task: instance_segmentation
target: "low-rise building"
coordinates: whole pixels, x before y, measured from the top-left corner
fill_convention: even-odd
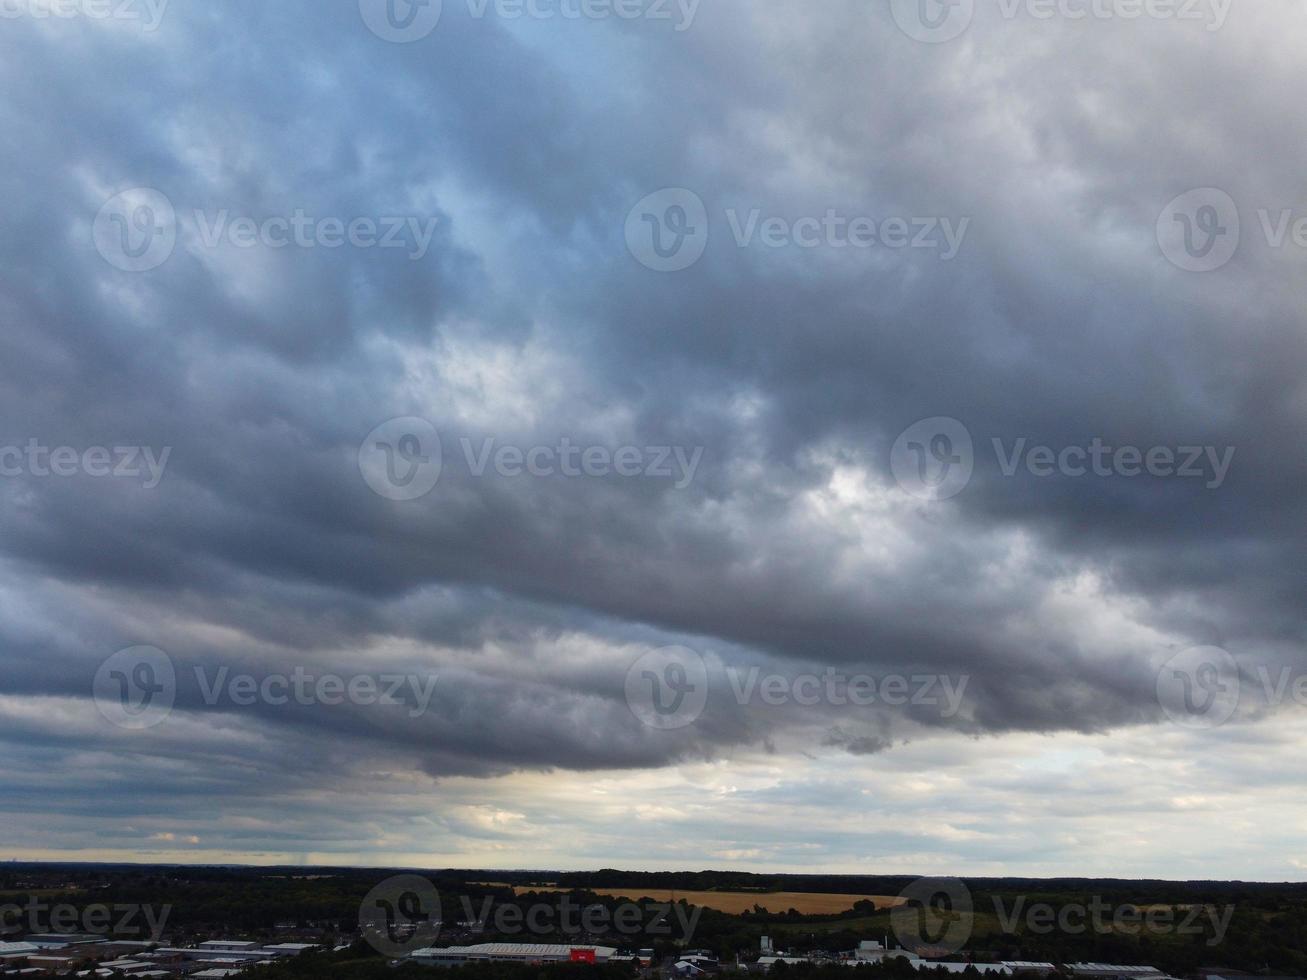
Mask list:
[[[261,944],[251,941],[215,940],[200,943],[197,948],[204,950],[218,952],[246,952],[260,948]]]
[[[297,956],[309,951],[319,948],[319,944],[303,943],[293,943],[287,942],[262,947],[263,952],[279,957],[290,956]]]
[[[999,961],[1005,966],[1009,967],[1016,974],[1033,974],[1041,976],[1045,976],[1054,972],[1056,968],[1052,962],[1032,961]]]
[[[682,959],[675,962],[671,968],[672,974],[677,977],[686,978],[696,978],[705,976],[710,972],[714,972],[694,961],[686,959]]]
[[[106,937],[90,934],[42,933],[44,934],[32,934],[25,937],[25,941],[43,947],[41,948],[60,950],[73,946],[83,946],[107,943]]]
[[[910,960],[917,960],[921,958],[918,954],[902,949],[889,949],[880,942],[873,940],[864,940],[859,943],[858,947],[849,954],[848,960],[855,965],[861,963],[879,963],[888,958],[902,958]]]
[[[33,943],[25,942],[0,942],[0,963],[5,961],[21,959],[41,951],[42,947]]]
[[[411,960],[428,965],[449,966],[475,962],[510,962],[524,964],[533,964],[557,962],[575,962],[606,963],[617,951],[615,947],[584,945],[580,946],[566,945],[501,943],[483,943],[469,946],[419,949],[408,955]]]
[[[1097,963],[1067,963],[1067,969],[1073,976],[1087,980],[1170,980],[1164,973],[1155,967],[1138,965],[1120,965]]]
[[[767,973],[778,963],[784,963],[788,965],[794,965],[810,963],[811,959],[807,956],[782,954],[775,954],[760,957],[757,962],[757,967]]]

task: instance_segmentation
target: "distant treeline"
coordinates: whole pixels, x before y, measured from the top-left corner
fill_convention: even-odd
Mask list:
[[[774,891],[896,895],[916,880],[918,876],[890,875],[760,874],[739,871],[645,872],[604,869],[582,872],[524,871],[457,871],[466,880],[496,881],[520,886],[552,882],[564,887],[609,889],[641,887],[653,889]],[[1307,900],[1307,883],[1253,883],[1218,881],[1169,881],[1160,879],[965,877],[961,878],[974,892],[1037,895],[1089,894],[1133,897],[1138,901],[1174,902],[1207,900],[1236,901],[1239,897],[1287,900]]]

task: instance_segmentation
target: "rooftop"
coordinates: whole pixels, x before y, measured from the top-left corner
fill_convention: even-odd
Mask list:
[[[410,955],[416,958],[427,958],[439,955],[459,954],[469,956],[496,956],[545,957],[568,956],[572,950],[594,951],[597,956],[613,956],[617,948],[584,944],[528,944],[493,942],[458,947],[430,948],[417,950]]]

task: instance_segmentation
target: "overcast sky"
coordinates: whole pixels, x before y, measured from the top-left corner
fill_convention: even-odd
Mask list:
[[[405,0],[0,0],[0,858],[356,863],[430,866],[696,868],[944,874],[1100,874],[1307,880],[1307,496],[1307,182],[1307,127],[1300,109],[1307,14],[1298,0],[956,0],[447,0],[412,6]]]

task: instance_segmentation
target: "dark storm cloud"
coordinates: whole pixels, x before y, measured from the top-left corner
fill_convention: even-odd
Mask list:
[[[919,45],[898,32],[883,5],[705,4],[693,26],[479,20],[451,1],[431,37],[401,46],[371,36],[353,3],[200,6],[175,0],[156,34],[84,21],[5,20],[0,316],[0,444],[171,446],[161,484],[20,476],[2,482],[4,694],[83,700],[99,662],[121,646],[156,644],[186,672],[235,665],[260,675],[298,665],[440,675],[432,710],[420,717],[358,709],[214,709],[182,682],[170,738],[145,737],[135,751],[199,771],[187,792],[217,793],[231,751],[248,793],[274,792],[291,766],[308,782],[356,750],[430,776],[666,765],[777,744],[875,755],[921,730],[1093,732],[1157,720],[1156,662],[1188,643],[1223,643],[1247,656],[1301,661],[1304,443],[1302,282],[1288,256],[1256,247],[1254,209],[1297,204],[1302,135],[1285,100],[1300,69],[1276,38],[1274,17],[1301,18],[1288,8],[1237,17],[1211,35],[1161,23],[993,25],[947,46]],[[966,674],[967,704],[959,714],[877,708],[856,718],[828,706],[738,704],[721,671],[758,664],[783,675],[825,669]],[[735,247],[725,209],[774,215],[945,215],[971,222],[959,256]],[[1237,447],[1227,482],[1004,476],[990,442],[1085,446],[1096,437],[1115,445]],[[436,221],[429,252],[208,246],[186,215],[287,216],[298,210],[340,218],[406,216]],[[480,476],[471,473],[460,442],[555,446],[563,436],[578,446],[703,448],[693,480]],[[1246,249],[1218,274],[1188,275],[1164,261],[1153,235],[1160,208],[1180,191],[1214,184],[1246,204]],[[696,725],[669,733],[646,729],[623,701],[625,671],[645,649],[681,642],[709,656],[715,689]],[[656,275],[627,254],[622,225],[633,202],[664,186],[688,186],[706,201],[713,229],[705,259],[681,274]],[[905,427],[934,415],[959,418],[976,439],[977,474],[950,503],[915,502],[893,484],[889,449]],[[358,445],[379,422],[407,414],[431,419],[443,437],[445,467],[435,491],[414,502],[384,500],[359,478]],[[110,196],[136,186],[160,190],[184,218],[176,251],[159,269],[125,274],[96,254],[90,224]],[[21,752],[90,745],[102,732],[71,724],[63,734],[29,720],[4,731]],[[249,758],[233,716],[277,736]]]

